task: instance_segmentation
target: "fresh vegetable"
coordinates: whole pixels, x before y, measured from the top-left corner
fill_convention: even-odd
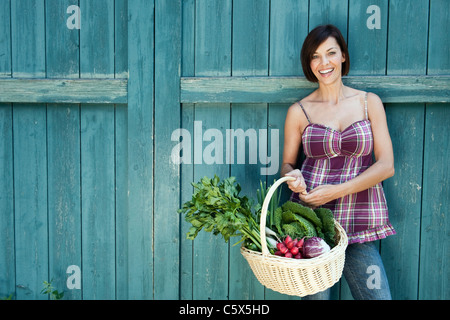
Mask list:
[[[335,243],[335,226],[333,214],[330,209],[322,208],[317,208],[313,210],[322,222],[322,228],[323,238],[327,243],[330,247],[333,247]]]
[[[313,225],[314,223],[314,227],[322,228],[322,222],[316,214],[311,208],[307,207],[304,206],[299,203],[291,201],[287,201],[282,205],[282,209],[284,212],[289,211],[293,213],[297,214],[304,218],[309,220]]]
[[[305,239],[303,246],[303,256],[307,258],[312,258],[317,257],[325,253],[330,251],[330,246],[321,238],[317,237],[313,237],[311,238]]]
[[[296,239],[292,240],[292,238],[288,235],[283,241],[279,242],[278,242],[276,246],[277,250],[274,255],[276,255],[288,258],[302,259],[303,257],[301,252],[303,243],[303,239],[299,240]]]
[[[275,214],[275,210],[279,207],[282,191],[282,187],[278,187],[274,192],[270,200],[267,212],[266,219],[266,225],[270,227],[274,225]],[[271,186],[270,184],[267,188],[266,182],[260,181],[260,189],[257,189],[257,196],[258,204],[257,208],[258,216],[258,220],[264,200]]]
[[[206,177],[202,178],[198,183],[192,183],[194,190],[191,200],[184,203],[182,208],[177,211],[184,215],[186,221],[192,224],[187,234],[188,239],[194,240],[202,229],[215,235],[221,234],[226,242],[232,237],[242,237],[237,243],[243,242],[244,246],[252,250],[258,251],[262,251],[259,227],[259,217],[257,213],[252,211],[252,202],[248,197],[240,195],[241,187],[236,181],[235,177],[230,177],[221,181],[220,178],[215,175],[213,179]],[[270,252],[273,253],[277,242],[277,234],[268,228],[266,228],[267,240],[266,242]]]
[[[248,197],[240,195],[241,188],[234,177],[227,178],[221,181],[215,174],[213,179],[206,177],[202,178],[198,183],[191,183],[194,187],[194,192],[190,201],[185,202],[178,212],[185,215],[185,220],[192,225],[187,234],[188,239],[194,240],[202,229],[215,235],[221,234],[226,242],[232,237],[242,237],[236,244],[241,243],[246,248],[256,251],[262,251],[260,232],[260,221],[262,204],[271,186],[266,188],[266,184],[261,182],[261,189],[257,190],[258,203],[253,207],[252,202]],[[323,208],[311,209],[294,202],[288,201],[279,207],[281,193],[275,192],[272,197],[267,214],[265,233],[267,245],[270,253],[286,257],[290,257],[299,259],[315,257],[328,251],[334,246],[335,238],[334,219],[331,211]]]
[[[317,232],[313,224],[308,220],[297,214],[294,214],[292,211],[288,210],[287,211],[283,211],[282,220],[284,224],[282,228],[286,234],[291,235],[289,236],[294,237],[297,235],[304,237],[313,237],[317,236]]]
[[[248,245],[252,243],[261,251],[261,247],[259,229],[259,224],[255,220],[255,215],[251,212],[252,205],[250,200],[245,196],[240,196],[241,187],[236,182],[235,177],[230,177],[221,181],[215,174],[213,180],[206,177],[202,178],[200,182],[192,184],[194,188],[194,192],[191,200],[184,203],[182,208],[177,211],[185,215],[185,220],[193,225],[187,233],[187,238],[193,240],[202,229],[215,235],[221,234],[226,242],[232,237],[237,236],[241,236],[241,241],[249,240]]]

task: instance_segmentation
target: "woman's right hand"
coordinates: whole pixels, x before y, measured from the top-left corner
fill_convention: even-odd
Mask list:
[[[299,169],[295,169],[285,174],[285,176],[295,177],[296,179],[297,180],[287,181],[287,184],[290,190],[296,193],[305,194],[307,194],[306,188],[307,188],[304,178],[300,170]]]

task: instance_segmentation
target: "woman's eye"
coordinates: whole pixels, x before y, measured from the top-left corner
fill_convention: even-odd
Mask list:
[[[335,55],[337,53],[335,52],[330,52],[329,55]]]
[[[313,54],[312,59],[317,59],[318,57],[318,55],[314,55]]]

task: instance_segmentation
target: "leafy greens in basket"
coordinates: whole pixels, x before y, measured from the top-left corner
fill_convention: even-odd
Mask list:
[[[194,240],[201,230],[211,232],[215,235],[221,234],[227,243],[231,237],[241,237],[239,243],[243,242],[244,246],[250,250],[261,251],[260,224],[259,225],[262,204],[269,188],[261,183],[261,189],[257,190],[258,203],[253,207],[252,201],[246,196],[240,195],[241,188],[234,176],[221,180],[215,175],[213,179],[206,177],[202,178],[198,183],[192,183],[194,190],[191,200],[185,202],[178,212],[185,215],[185,220],[192,225],[187,234],[188,239]],[[294,238],[305,238],[318,237],[322,238],[333,248],[335,240],[335,235],[333,215],[330,210],[321,208],[313,210],[296,203],[289,201],[279,207],[280,194],[277,189],[272,197],[267,214],[266,231],[267,246],[272,254],[275,252],[277,240],[288,235]]]
[[[179,212],[185,215],[185,220],[193,225],[187,234],[187,238],[193,240],[202,229],[215,235],[221,234],[226,242],[232,237],[237,236],[241,236],[241,241],[249,240],[259,250],[261,250],[261,246],[259,230],[259,222],[256,222],[257,216],[252,211],[252,205],[251,201],[248,197],[239,195],[241,189],[240,185],[236,183],[235,177],[230,177],[221,181],[216,175],[213,179],[206,177],[202,178],[198,183],[193,183],[194,188],[194,192],[191,200],[184,203]]]

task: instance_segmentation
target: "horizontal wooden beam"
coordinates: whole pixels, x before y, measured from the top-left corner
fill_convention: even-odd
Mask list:
[[[302,98],[317,88],[317,84],[308,82],[304,77],[182,77],[181,82],[181,103],[291,103]],[[450,102],[450,76],[348,76],[343,78],[344,84],[358,89],[375,93],[386,103],[441,103]]]
[[[104,103],[127,104],[127,79],[16,79],[12,78],[10,79],[0,79],[0,102],[19,103]]]

